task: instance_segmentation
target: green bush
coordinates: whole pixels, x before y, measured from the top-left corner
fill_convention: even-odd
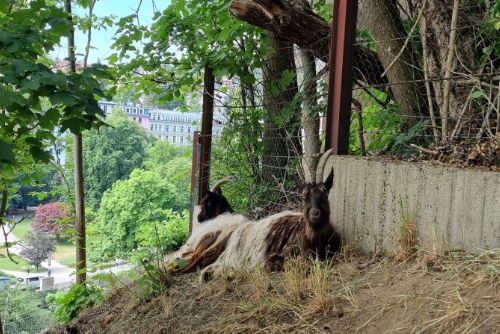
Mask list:
[[[56,306],[54,314],[57,321],[67,324],[78,315],[82,311],[88,308],[101,303],[103,301],[104,297],[101,289],[92,285],[85,286],[80,284],[75,284],[68,290],[63,292],[63,291],[48,295],[46,299],[47,303]]]
[[[187,210],[180,214],[169,210],[165,210],[165,219],[160,223],[156,222],[152,224],[142,225],[136,233],[136,239],[140,247],[145,248],[158,248],[158,250],[162,255],[180,248],[180,246],[184,244],[188,237],[189,227],[188,219],[189,215]]]
[[[102,199],[95,223],[89,224],[89,243],[88,248],[90,261],[107,260],[117,257],[127,257],[139,245],[136,236],[141,227],[166,219],[165,210],[172,208],[177,192],[176,187],[167,180],[161,177],[156,171],[133,170],[128,180],[117,181],[110,190],[106,191]]]

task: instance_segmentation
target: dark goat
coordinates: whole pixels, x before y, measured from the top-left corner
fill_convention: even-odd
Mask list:
[[[340,249],[340,239],[334,231],[333,227],[330,223],[330,207],[328,199],[328,194],[333,184],[333,170],[325,182],[310,182],[305,185],[302,192],[302,201],[303,207],[301,215],[294,215],[284,216],[273,222],[269,232],[266,237],[266,245],[264,259],[265,267],[271,271],[281,270],[286,258],[291,256],[304,255],[317,258],[323,260]],[[321,180],[322,173],[318,173],[318,180]]]
[[[225,267],[237,268],[243,265],[251,268],[262,264],[270,271],[282,270],[286,258],[300,255],[324,259],[329,255],[339,250],[340,246],[340,239],[334,230],[330,222],[330,207],[328,199],[328,194],[333,184],[333,170],[329,175],[327,180],[323,182],[323,172],[327,161],[332,152],[331,149],[322,156],[318,165],[316,181],[306,174],[306,184],[303,189],[302,198],[303,210],[299,212],[288,211],[279,213],[252,223],[242,224],[232,233],[227,241],[227,245],[216,261],[202,272],[202,280],[208,279],[213,275],[222,275]]]
[[[200,211],[197,217],[198,223],[202,223],[212,219],[226,212],[233,213],[233,209],[231,207],[229,203],[222,193],[221,185],[231,180],[231,177],[227,177],[217,182],[206,194],[203,198],[200,203]]]

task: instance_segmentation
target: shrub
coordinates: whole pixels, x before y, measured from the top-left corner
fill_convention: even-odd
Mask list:
[[[36,210],[32,226],[33,230],[47,233],[55,236],[58,238],[63,231],[65,225],[73,225],[71,214],[69,208],[64,204],[60,202],[48,203],[50,204],[40,205]]]
[[[40,265],[44,260],[48,259],[49,255],[56,250],[56,242],[44,232],[36,231],[34,232],[29,232],[27,235],[27,240],[26,245],[22,250],[20,255],[27,259],[29,262],[36,266],[37,271]]]
[[[157,248],[162,255],[180,248],[185,242],[187,240],[189,227],[188,222],[188,212],[186,211],[181,214],[172,212],[171,210],[165,210],[165,219],[160,223],[155,223],[141,226],[136,234],[136,238],[140,247],[152,248],[153,247]]]
[[[104,297],[101,289],[95,286],[89,284],[86,286],[79,284],[75,284],[67,291],[63,291],[48,295],[46,299],[47,303],[57,305],[54,314],[55,318],[60,322],[67,324],[73,319],[82,311],[100,303],[104,300]]]
[[[169,209],[175,201],[177,190],[169,181],[164,179],[157,173],[152,171],[134,170],[127,180],[117,181],[112,188],[105,192],[100,205],[95,222],[88,225],[91,230],[88,248],[92,260],[108,260],[114,257],[127,257],[138,245],[136,234],[142,226],[165,220],[165,210]]]

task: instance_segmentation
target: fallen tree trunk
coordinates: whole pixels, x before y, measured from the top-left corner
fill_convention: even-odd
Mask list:
[[[310,51],[315,57],[328,63],[330,36],[330,24],[312,10],[307,1],[303,0],[232,0],[229,10],[232,15],[255,26],[263,28],[271,32],[275,36],[293,43],[297,45],[302,49]],[[354,78],[372,85],[388,84],[386,78],[381,76],[384,70],[383,66],[376,53],[361,45],[355,45],[353,62],[355,70]]]

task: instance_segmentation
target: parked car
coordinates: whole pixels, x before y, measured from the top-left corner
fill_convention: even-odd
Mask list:
[[[12,278],[5,276],[0,276],[0,288],[7,286],[9,286],[15,283],[15,282]]]
[[[18,281],[25,290],[26,288],[26,287],[30,289],[36,289],[34,290],[40,289],[40,283],[42,278],[45,278],[42,276],[32,276],[25,279],[19,278]]]

